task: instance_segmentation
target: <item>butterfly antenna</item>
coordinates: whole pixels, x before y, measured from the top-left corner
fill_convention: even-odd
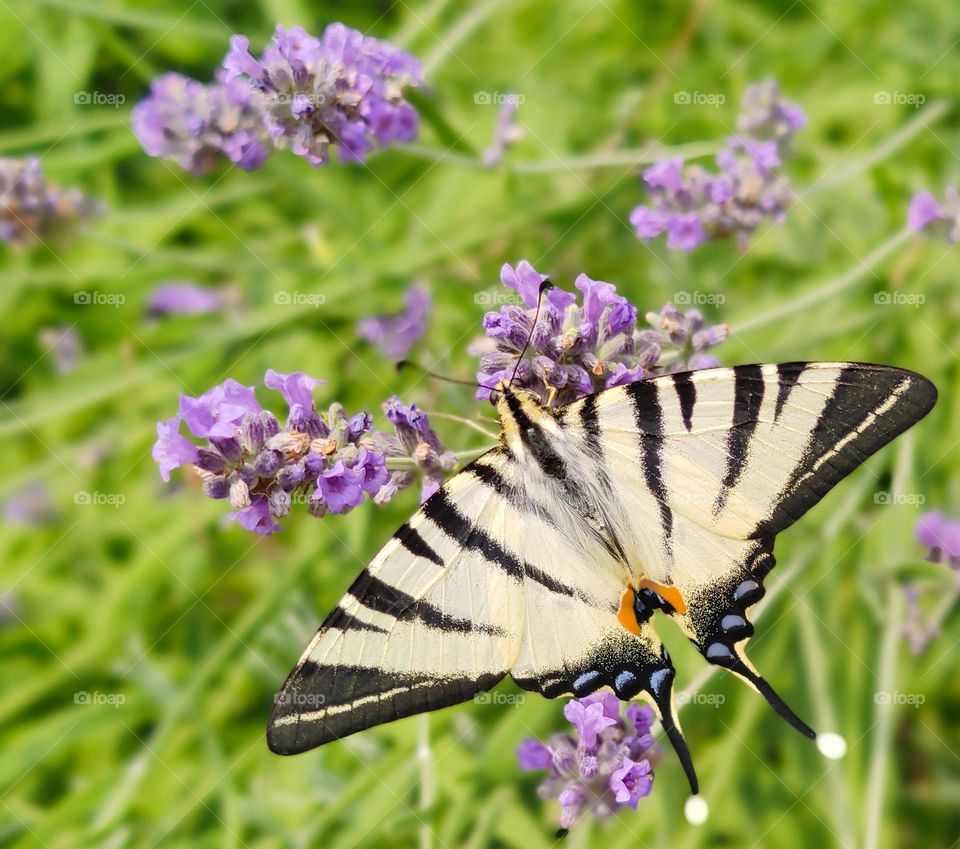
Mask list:
[[[396,363],[396,369],[398,373],[405,370],[412,370],[420,373],[424,375],[444,382],[467,386],[474,388],[482,388],[491,391],[496,391],[492,388],[475,382],[464,380],[454,378],[437,373],[409,360],[401,360]]]
[[[553,284],[548,280],[544,280],[540,284],[536,309],[531,329],[524,346],[516,362],[509,384],[512,385],[517,375],[521,363],[528,349],[537,324],[540,312],[543,296],[546,291],[555,288]]]

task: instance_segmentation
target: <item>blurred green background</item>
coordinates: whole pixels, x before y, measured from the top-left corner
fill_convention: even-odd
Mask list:
[[[537,776],[518,773],[513,750],[526,735],[546,735],[562,726],[561,705],[530,697],[515,704],[470,704],[379,728],[293,759],[272,756],[262,738],[273,694],[324,614],[416,502],[412,489],[380,511],[369,505],[344,517],[291,516],[278,536],[263,540],[222,521],[226,510],[179,474],[165,487],[150,456],[156,421],[174,414],[178,393],[199,394],[228,376],[254,384],[268,367],[327,379],[317,399],[375,411],[389,394],[462,416],[489,412],[468,390],[401,375],[354,336],[359,315],[398,308],[411,280],[428,283],[437,305],[417,358],[447,374],[470,376],[476,364],[467,353],[502,262],[526,258],[567,287],[579,271],[613,282],[642,309],[655,310],[679,293],[701,293],[710,319],[730,322],[733,337],[716,352],[723,362],[850,358],[919,369],[939,386],[942,400],[928,419],[853,475],[783,539],[750,656],[794,708],[818,729],[842,732],[850,752],[834,764],[780,721],[754,693],[717,673],[680,713],[713,815],[700,829],[682,819],[685,779],[669,752],[659,766],[653,796],[606,825],[584,822],[564,842],[570,847],[952,847],[960,836],[960,617],[953,615],[923,655],[914,656],[900,637],[904,575],[950,576],[928,563],[912,537],[918,506],[960,510],[957,445],[960,260],[944,241],[902,233],[910,194],[923,187],[938,193],[958,172],[958,20],[951,2],[533,2],[406,2],[6,0],[0,4],[0,154],[38,155],[50,180],[104,197],[110,210],[66,241],[0,253],[0,429],[4,445],[0,500],[15,498],[35,480],[48,487],[55,515],[40,525],[0,525],[0,738],[0,844],[22,847],[520,847],[554,847],[557,806],[536,798]],[[277,154],[256,174],[226,168],[200,179],[144,155],[129,129],[130,110],[157,73],[172,69],[207,81],[237,31],[259,51],[278,21],[317,32],[334,19],[400,44],[425,61],[436,115],[425,121],[417,149],[380,152],[364,167],[311,168],[293,155]],[[686,255],[638,243],[625,219],[643,196],[636,167],[601,161],[612,151],[720,140],[731,131],[744,86],[770,76],[810,114],[787,171],[801,196],[782,226],[763,226],[744,253],[725,241]],[[222,316],[145,321],[147,293],[171,279],[234,288],[242,305]],[[496,172],[471,164],[490,140],[496,109],[477,100],[481,92],[516,92],[526,135]],[[43,329],[74,327],[86,351],[75,372],[58,375]],[[705,666],[692,647],[668,634],[682,686]],[[483,444],[472,430],[438,421],[445,442],[457,450]],[[322,306],[275,303],[283,291],[324,295]],[[119,107],[83,102],[77,91],[124,95]],[[722,104],[683,103],[683,92],[724,96]]]

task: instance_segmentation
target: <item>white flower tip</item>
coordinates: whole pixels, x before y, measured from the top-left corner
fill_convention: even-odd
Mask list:
[[[701,825],[708,819],[709,813],[709,807],[707,802],[701,795],[692,795],[686,800],[684,808],[684,815],[688,822],[693,825]]]
[[[831,760],[839,760],[845,755],[847,748],[847,744],[845,740],[841,735],[831,732],[817,734],[816,741],[817,747],[823,756]]]

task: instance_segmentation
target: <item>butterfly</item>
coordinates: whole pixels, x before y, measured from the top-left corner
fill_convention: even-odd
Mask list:
[[[501,442],[455,475],[397,530],[322,624],[278,694],[268,728],[267,745],[278,754],[296,754],[381,723],[467,701],[489,690],[509,673],[519,687],[551,698],[610,690],[623,701],[644,695],[653,705],[696,795],[698,778],[671,699],[676,671],[654,627],[655,612],[672,619],[709,663],[725,668],[757,690],[786,721],[812,740],[816,736],[752,666],[743,650],[754,631],[746,611],[764,595],[764,579],[774,566],[775,536],[800,518],[846,475],[929,412],[938,397],[934,384],[916,373],[888,366],[845,362],[795,362],[706,369],[657,377],[611,388],[556,408],[545,406],[536,395],[504,381],[497,386]]]

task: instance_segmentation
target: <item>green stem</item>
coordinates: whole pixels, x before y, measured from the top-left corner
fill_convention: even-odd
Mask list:
[[[924,130],[948,113],[951,105],[945,101],[938,100],[930,103],[902,127],[870,151],[854,160],[844,168],[828,172],[812,186],[807,194],[812,194],[835,186],[872,168],[904,147]]]
[[[722,146],[722,142],[703,141],[671,146],[656,145],[652,144],[644,148],[617,150],[606,152],[566,156],[542,160],[505,160],[503,169],[518,174],[539,174],[566,173],[577,170],[616,167],[630,167],[651,164],[666,158],[679,156],[687,160],[714,155]],[[397,147],[397,151],[433,162],[442,162],[477,169],[489,168],[478,158],[423,145],[411,144]]]
[[[420,849],[432,849],[433,839],[433,832],[427,818],[435,799],[435,787],[433,775],[432,752],[430,738],[430,714],[424,713],[418,716],[418,744],[416,752],[416,756],[419,767],[419,793],[418,810],[421,816],[421,823],[419,835]]]
[[[832,278],[797,296],[778,304],[767,311],[754,314],[752,318],[741,321],[731,320],[730,325],[735,328],[738,335],[761,328],[794,314],[798,311],[821,303],[851,287],[872,273],[874,269],[906,243],[915,233],[904,227],[879,244],[856,265],[836,277]]]
[[[875,720],[872,737],[865,818],[864,849],[876,849],[880,839],[883,811],[883,801],[887,769],[893,736],[895,706],[892,698],[875,699]],[[880,668],[877,681],[877,693],[892,694],[895,687],[897,654],[903,614],[901,594],[894,583],[890,582],[887,587],[887,608],[883,628],[880,652]]]
[[[807,662],[806,666],[812,686],[816,725],[821,731],[834,731],[839,727],[832,699],[832,691],[826,679],[826,672],[829,667],[821,642],[818,636],[812,612],[807,604],[801,603],[796,606],[799,612],[802,643]],[[843,781],[836,762],[831,762],[827,769],[826,779],[829,789],[831,818],[833,831],[837,834],[839,843],[845,849],[855,849],[857,844],[849,816],[851,808],[848,790]]]

